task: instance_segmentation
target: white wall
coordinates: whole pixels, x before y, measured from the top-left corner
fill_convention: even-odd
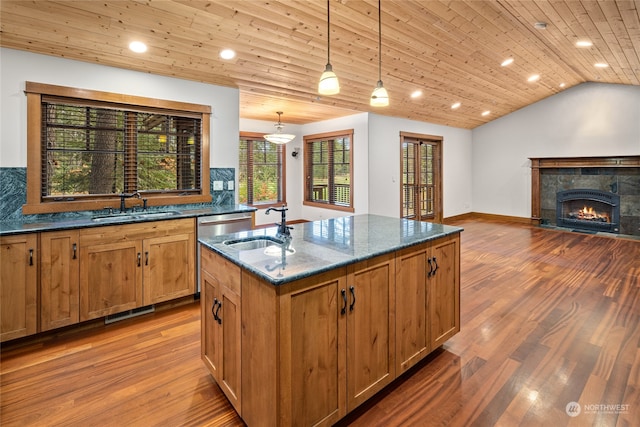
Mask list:
[[[400,132],[408,132],[443,137],[443,217],[448,217],[470,212],[472,207],[471,178],[471,131],[463,129],[404,119],[371,114],[369,118],[369,213],[395,217],[400,217]]]
[[[294,220],[298,219],[315,220],[343,216],[348,213],[340,211],[303,206],[304,188],[303,166],[304,152],[303,136],[342,130],[354,129],[353,151],[354,155],[354,202],[355,214],[368,213],[368,167],[367,163],[368,153],[367,113],[361,113],[332,120],[322,121],[304,125],[289,125],[284,119],[285,132],[295,134],[296,138],[285,146],[286,156],[286,179],[287,202],[288,207],[287,218]],[[267,133],[274,131],[274,124],[277,120],[272,122],[244,119],[240,119],[240,131]],[[268,216],[264,215],[264,210],[259,210],[256,214],[256,225],[269,224],[279,221],[280,217]],[[295,158],[291,157],[291,153],[295,148],[299,148],[299,155]]]
[[[473,200],[473,211],[487,213],[528,218],[531,214],[531,190],[530,157],[612,156],[640,154],[640,87],[636,86],[590,83],[584,83],[479,127],[473,130],[472,163],[473,175],[471,181]]]
[[[217,86],[110,67],[4,48],[0,48],[0,167],[26,167],[26,128],[26,97],[24,93],[26,81],[79,88],[208,105],[212,107],[211,130],[211,167],[237,167],[238,162],[239,108],[239,93],[238,89]]]

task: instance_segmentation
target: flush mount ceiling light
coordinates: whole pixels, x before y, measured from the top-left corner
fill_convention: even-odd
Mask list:
[[[592,42],[587,40],[580,40],[576,42],[576,47],[590,47],[592,46]]]
[[[488,110],[486,111],[485,111],[480,115],[484,116],[488,116],[491,112]]]
[[[534,23],[534,28],[538,29],[539,30],[544,30],[547,28],[547,24],[548,23],[539,21]]]
[[[236,54],[234,50],[230,49],[224,49],[220,52],[220,56],[222,59],[229,60],[234,58]]]
[[[333,71],[330,62],[330,13],[329,0],[327,0],[327,62],[326,67],[320,78],[318,86],[318,93],[322,95],[334,95],[340,92],[339,82],[337,76]]]
[[[598,68],[607,68],[609,65],[606,63],[595,63],[594,66]]]
[[[507,66],[513,63],[514,62],[514,58],[509,58],[505,60],[501,63],[501,66]]]
[[[534,82],[540,79],[540,75],[536,74],[535,74],[531,76],[526,80],[529,82]]]
[[[138,41],[134,41],[129,44],[129,49],[134,52],[137,53],[143,53],[147,51],[147,47],[145,43]]]
[[[276,133],[264,135],[264,139],[271,143],[280,144],[285,144],[291,141],[296,137],[292,134],[285,134],[281,132],[284,126],[281,122],[281,116],[284,112],[277,112],[278,116],[278,122],[279,123],[275,124],[276,129]]]
[[[410,96],[412,97],[410,98],[417,98],[421,96],[422,95],[422,91],[421,90],[417,90],[413,92],[412,92]]]
[[[370,105],[374,107],[383,107],[389,105],[389,99],[388,94],[386,90],[383,86],[383,83],[381,79],[381,1],[379,0],[379,53],[378,52],[379,60],[379,79],[377,83],[376,87],[372,93],[370,101]]]
[[[455,102],[455,103],[451,105],[451,109],[456,109],[460,107],[461,105],[461,103],[459,102]]]

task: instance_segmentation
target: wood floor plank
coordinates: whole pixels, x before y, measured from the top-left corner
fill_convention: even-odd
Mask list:
[[[520,224],[483,219],[458,221],[463,228],[461,248],[461,332],[371,400],[341,421],[338,426],[559,426],[640,426],[640,241],[620,239],[551,230]],[[40,340],[21,340],[3,345],[0,354],[0,426],[240,426],[244,425],[200,361],[200,311],[196,303],[88,330],[68,331]],[[578,402],[582,413],[570,418],[565,409],[570,402]]]

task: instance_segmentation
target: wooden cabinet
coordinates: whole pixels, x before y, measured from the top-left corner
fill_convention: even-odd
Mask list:
[[[238,413],[242,412],[241,389],[241,328],[240,269],[223,258],[206,249],[201,250],[201,304],[202,336],[201,355],[204,362],[216,381]]]
[[[79,230],[66,230],[53,232],[44,232],[40,234],[40,292],[41,296],[40,311],[40,330],[45,331],[79,322],[79,301],[80,297],[79,290]]]
[[[394,254],[389,254],[348,266],[346,288],[348,306],[344,307],[347,320],[347,408],[349,412],[371,397],[392,381],[395,377],[395,263]]]
[[[194,224],[193,219],[180,219],[163,221],[112,226],[85,229],[80,232],[80,255],[82,260],[80,268],[80,321],[88,320],[124,311],[195,292],[195,268]]]
[[[20,235],[0,237],[1,250],[0,257],[0,341],[2,342],[12,339],[26,336],[37,332],[37,291],[38,269],[38,234],[25,234]]]
[[[460,304],[459,287],[460,283],[459,272],[460,235],[454,235],[405,249],[397,253],[396,264],[396,353],[398,374],[407,370],[434,349],[442,344],[460,330],[459,308]]]

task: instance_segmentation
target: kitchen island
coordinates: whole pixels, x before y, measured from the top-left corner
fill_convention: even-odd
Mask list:
[[[378,392],[460,330],[460,228],[437,224],[371,215],[357,215],[295,225],[289,241],[277,243],[275,227],[199,240],[203,247],[201,256],[202,358],[214,378],[248,426],[298,426],[331,425]]]

